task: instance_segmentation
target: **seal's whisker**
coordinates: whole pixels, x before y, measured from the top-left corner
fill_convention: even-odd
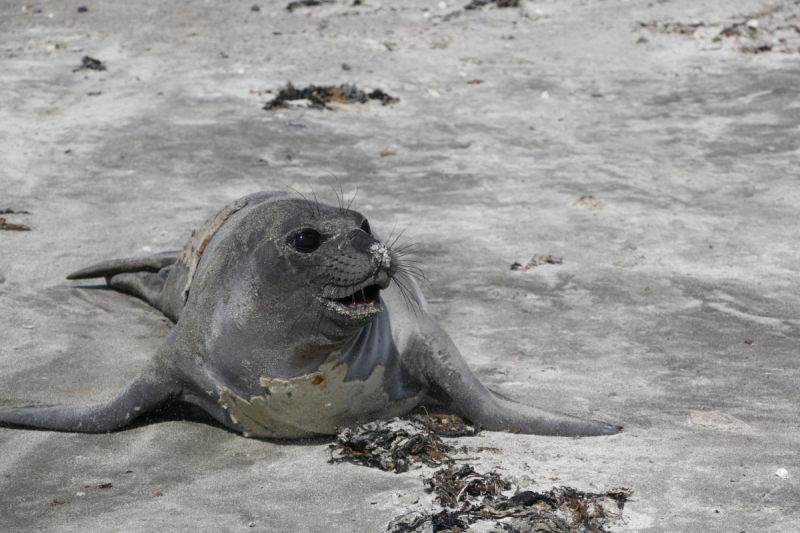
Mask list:
[[[414,302],[420,305],[420,302],[417,296],[414,292],[410,290],[406,284],[402,284],[408,291]],[[410,279],[407,273],[404,272],[400,272],[401,276],[402,276],[405,277],[405,281],[413,284],[413,280]],[[399,278],[400,276],[395,276],[395,279]]]
[[[339,204],[339,209],[340,213],[343,213],[342,198],[340,198],[339,194],[335,187],[325,178],[321,178],[331,187],[337,199],[337,203]],[[329,175],[330,173],[335,179],[336,177],[332,172],[328,171]]]
[[[419,282],[425,285],[430,289],[431,287],[429,280],[421,273],[418,274],[416,273],[403,270],[397,270],[415,279]]]
[[[317,197],[313,188],[307,180],[305,180],[307,184],[311,190],[314,198],[317,212],[320,217],[322,216],[319,204]]]
[[[388,243],[390,241],[393,234],[396,229],[398,222],[398,220],[396,219],[393,227],[392,230],[389,235],[385,240],[384,242]]]
[[[423,250],[421,249],[410,249],[412,250],[407,250],[399,253],[395,252],[394,254],[397,259],[403,261],[408,261],[412,259],[406,259],[410,256],[415,256]],[[424,264],[424,262],[416,260],[413,260],[421,263]]]
[[[407,310],[411,311],[411,305],[405,288],[400,282],[395,279],[398,289],[405,302],[407,309]]]
[[[407,306],[416,316],[417,312],[416,307],[420,305],[416,297],[399,278],[406,274],[400,273],[400,275],[396,275],[393,279],[397,284],[400,291],[406,300]],[[413,304],[411,301],[413,298]]]
[[[399,266],[398,271],[405,273],[424,283],[428,283],[428,280],[424,274],[421,270],[412,270],[407,267]]]
[[[344,195],[343,188],[341,182],[336,175],[331,172],[330,171],[331,174],[334,178],[339,186],[340,196],[339,195],[340,201],[340,211],[344,213]]]
[[[405,254],[403,259],[399,258],[398,257],[398,262],[405,264],[414,264],[418,265],[427,266],[427,262],[421,260],[404,258],[412,254]]]
[[[312,217],[313,218],[317,218],[317,214],[315,213],[312,205],[306,196],[304,195],[298,190],[291,186],[284,184],[284,186],[296,193],[300,195],[306,202],[308,204],[309,212]]]
[[[406,265],[400,264],[398,266],[398,270],[412,275],[418,279],[426,279],[423,271],[419,268],[412,265]]]
[[[417,271],[422,272],[423,269],[415,263],[419,262],[409,259],[398,259],[397,264],[402,267],[412,269]]]
[[[350,208],[353,202],[356,198],[358,194],[359,190],[358,184],[357,186],[356,184],[356,190],[354,195],[349,202],[347,208],[347,210],[350,210]]]
[[[393,248],[396,243],[410,226],[410,222],[400,233],[388,246],[389,248]]]
[[[418,254],[424,251],[424,248],[421,244],[413,243],[402,247],[398,249],[392,249],[393,254],[400,258],[410,255],[414,254]]]
[[[413,242],[409,239],[410,240],[407,240],[396,248],[392,247],[393,251],[398,252],[402,252],[413,249],[416,246],[421,246],[419,243]]]

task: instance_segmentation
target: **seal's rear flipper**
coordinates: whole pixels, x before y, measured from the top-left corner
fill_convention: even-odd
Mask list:
[[[36,408],[22,408],[8,411],[0,410],[0,424],[6,424],[72,432],[95,433],[109,432],[129,424],[137,417],[180,394],[179,389],[148,377],[139,377],[115,398],[106,403],[93,406],[60,406]]]
[[[66,279],[75,280],[99,278],[109,278],[118,274],[140,272],[156,272],[175,263],[180,255],[181,251],[170,251],[143,257],[129,258],[108,260],[79,270],[68,275]]]
[[[180,287],[169,290],[164,290],[181,252],[171,251],[144,257],[110,260],[76,271],[66,278],[71,280],[90,279],[104,276],[108,285],[117,290],[131,294],[142,299],[155,308],[159,310],[176,323],[186,298],[176,294]],[[173,280],[176,285],[180,285],[178,281]]]
[[[431,386],[447,394],[468,419],[485,429],[542,435],[565,436],[589,436],[612,435],[618,433],[622,428],[618,426],[594,420],[586,420],[559,413],[550,412],[518,403],[492,391],[483,386],[468,367],[450,338],[438,326],[432,325],[435,331],[429,332],[427,340],[428,351],[419,361],[425,378]]]

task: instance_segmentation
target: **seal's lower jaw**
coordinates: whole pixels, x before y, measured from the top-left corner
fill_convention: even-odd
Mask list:
[[[331,311],[335,319],[346,322],[349,325],[360,326],[365,325],[373,320],[382,312],[382,308],[379,295],[380,287],[376,285],[371,285],[358,290],[346,297],[335,299],[321,298],[327,309]]]

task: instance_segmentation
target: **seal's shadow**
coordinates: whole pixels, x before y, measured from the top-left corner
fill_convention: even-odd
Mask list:
[[[199,407],[179,401],[169,401],[139,417],[130,424],[108,433],[123,433],[132,429],[167,422],[184,421],[205,424],[219,430],[241,437],[241,433],[231,429],[217,421]],[[318,445],[332,442],[334,436],[323,435],[319,437],[299,439],[273,439],[253,437],[254,439],[280,445]],[[64,431],[13,424],[0,422],[0,428],[18,429],[23,428],[28,431],[36,431],[66,433],[72,433],[68,431]],[[45,407],[39,405],[35,407]]]
[[[160,423],[174,421],[185,421],[205,424],[237,436],[242,437],[241,432],[232,429],[220,423],[199,407],[188,403],[177,401],[170,401],[134,420],[130,425],[123,427],[119,431]],[[273,439],[258,437],[248,437],[253,439],[280,445],[318,445],[331,442],[335,437],[331,435],[322,435],[318,437],[298,439]]]

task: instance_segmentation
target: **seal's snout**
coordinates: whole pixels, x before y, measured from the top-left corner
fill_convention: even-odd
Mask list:
[[[369,258],[370,264],[374,272],[373,279],[374,284],[379,286],[382,289],[387,289],[391,282],[391,280],[397,271],[398,263],[393,253],[390,248],[370,234],[361,229],[352,231],[349,235],[350,245],[355,249],[366,254]]]

